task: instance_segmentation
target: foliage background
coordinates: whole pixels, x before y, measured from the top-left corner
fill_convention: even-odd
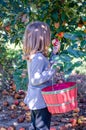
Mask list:
[[[22,74],[24,70],[26,67],[26,62],[22,60],[22,40],[25,28],[28,23],[33,21],[38,20],[46,22],[50,26],[51,32],[51,39],[58,38],[61,43],[61,48],[60,53],[55,60],[56,60],[58,64],[57,65],[61,67],[61,71],[65,72],[65,76],[69,76],[74,69],[76,69],[79,74],[80,73],[84,72],[86,75],[86,71],[82,71],[77,70],[77,68],[78,66],[82,68],[84,62],[84,69],[86,66],[86,15],[86,4],[85,0],[70,0],[72,1],[64,0],[37,0],[1,0],[0,3],[0,11],[1,9],[0,18],[0,77],[1,83],[0,81],[1,87],[3,84],[7,86],[10,80],[14,80],[16,84],[18,89],[23,88],[25,89],[28,81],[27,78],[22,78]]]

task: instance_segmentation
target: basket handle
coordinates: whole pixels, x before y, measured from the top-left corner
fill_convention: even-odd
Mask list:
[[[54,78],[52,76],[52,89],[54,92],[53,82],[54,84]]]

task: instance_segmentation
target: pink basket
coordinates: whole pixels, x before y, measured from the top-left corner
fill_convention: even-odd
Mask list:
[[[49,112],[53,113],[51,114],[61,113],[65,113],[75,109],[76,107],[77,109],[77,87],[75,82],[64,82],[66,83],[56,84],[52,86],[49,86],[43,89],[42,88],[42,93],[45,101],[47,105]]]

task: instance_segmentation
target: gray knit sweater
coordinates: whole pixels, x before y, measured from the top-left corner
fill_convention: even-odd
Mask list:
[[[46,104],[42,96],[41,90],[46,87],[50,85],[52,85],[52,81],[51,80],[55,72],[55,68],[54,70],[52,66],[50,66],[50,62],[49,62],[48,58],[46,58],[43,54],[38,52],[39,53],[34,54],[31,61],[27,61],[28,75],[28,77],[29,81],[27,94],[24,100],[24,101],[27,105],[30,108],[28,109],[34,110],[41,109],[46,107]]]

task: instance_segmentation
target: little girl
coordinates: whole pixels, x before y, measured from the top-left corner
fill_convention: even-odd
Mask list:
[[[24,36],[23,48],[24,52],[24,57],[27,61],[28,75],[29,81],[27,94],[24,100],[24,101],[27,105],[31,111],[31,119],[32,125],[30,129],[31,130],[49,130],[50,128],[51,115],[48,110],[45,102],[42,95],[41,91],[43,88],[48,86],[51,85],[52,81],[51,82],[52,77],[56,71],[52,64],[51,66],[50,63],[47,57],[48,53],[48,48],[51,42],[50,39],[50,30],[49,26],[45,23],[43,22],[37,21],[32,23],[28,25],[27,25]],[[54,48],[55,52],[53,53],[56,53],[56,51]]]

